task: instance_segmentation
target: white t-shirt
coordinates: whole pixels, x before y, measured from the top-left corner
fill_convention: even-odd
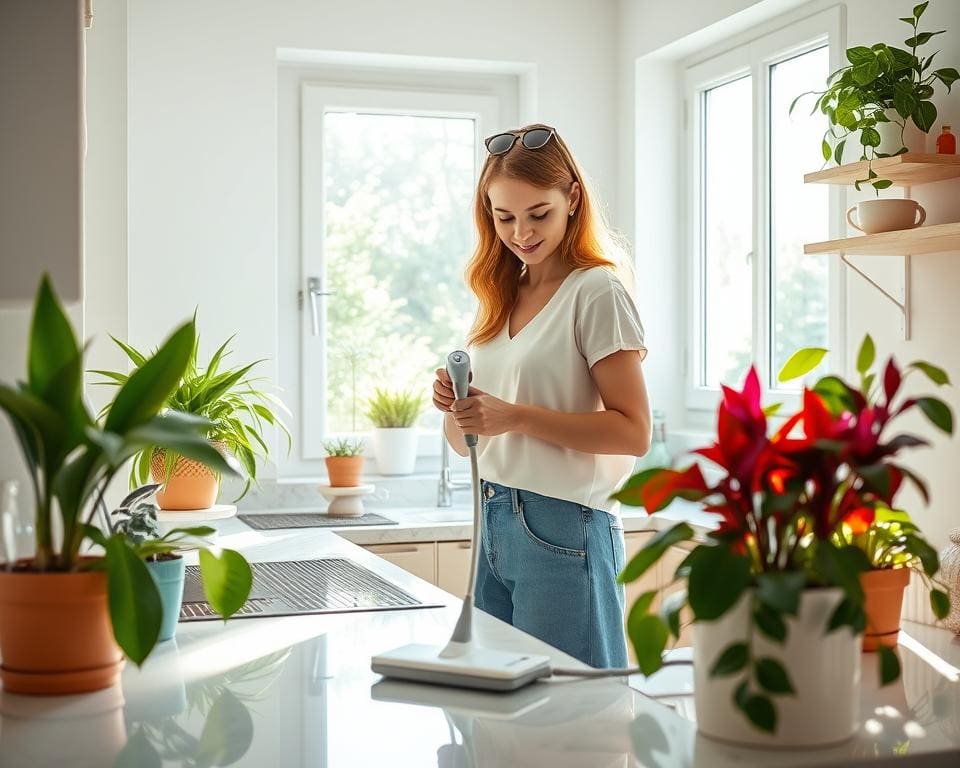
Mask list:
[[[487,343],[470,347],[474,386],[507,402],[533,405],[570,414],[605,410],[599,392],[589,370],[598,361],[620,350],[638,350],[645,356],[644,333],[634,301],[614,273],[603,266],[571,271],[545,306],[510,340],[507,321],[497,336]],[[630,475],[636,459],[631,456],[591,454],[564,447],[513,431],[496,436],[478,438],[479,475],[485,480],[619,514],[619,503],[608,498]]]

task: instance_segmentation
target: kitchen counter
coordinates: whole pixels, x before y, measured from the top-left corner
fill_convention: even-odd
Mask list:
[[[336,533],[349,541],[363,546],[381,544],[433,541],[464,541],[472,537],[472,507],[459,503],[455,506],[446,508],[432,507],[375,507],[367,504],[366,510],[396,521],[396,525],[333,526],[325,529]],[[678,499],[666,509],[654,515],[649,515],[641,509],[633,507],[621,507],[625,532],[659,530],[669,527],[682,520],[689,522],[697,533],[702,534],[716,526],[716,516],[704,513],[699,505]],[[325,511],[315,507],[241,511],[241,514],[255,514],[259,512],[316,513]]]
[[[0,767],[193,765],[282,766],[392,766],[552,766],[786,766],[879,765],[960,766],[960,641],[945,630],[907,624],[901,651],[904,672],[900,683],[878,690],[873,680],[874,660],[865,658],[861,732],[853,739],[829,750],[780,752],[745,750],[696,735],[688,667],[671,667],[649,679],[576,681],[542,682],[512,694],[480,693],[381,680],[368,667],[372,655],[409,642],[445,643],[458,613],[458,600],[326,530],[251,531],[234,519],[220,523],[220,544],[243,550],[252,561],[345,555],[422,599],[442,604],[440,608],[180,624],[176,640],[160,645],[141,670],[128,663],[118,687],[86,696],[46,698],[0,694]],[[580,666],[575,660],[478,611],[474,624],[479,641],[487,645],[549,655],[556,665]]]

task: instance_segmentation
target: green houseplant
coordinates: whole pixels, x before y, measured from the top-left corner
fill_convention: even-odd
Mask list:
[[[223,365],[232,337],[218,348],[204,368],[198,365],[199,337],[196,336],[182,377],[163,403],[166,408],[204,418],[210,423],[205,435],[213,446],[236,457],[245,472],[245,484],[238,500],[243,497],[257,477],[257,462],[268,458],[269,451],[264,435],[265,425],[276,426],[284,432],[290,446],[290,433],[277,413],[287,411],[278,398],[257,386],[258,380],[248,377],[249,372],[261,361],[232,368]],[[219,475],[178,452],[157,445],[146,447],[135,455],[130,474],[131,487],[145,484],[150,476],[165,487],[156,495],[161,507],[169,510],[204,509],[214,505],[219,489]],[[122,385],[145,364],[146,355],[115,338],[115,342],[134,364],[131,374],[101,370],[93,371],[106,378],[105,384]],[[109,403],[100,415],[108,415],[110,408]]]
[[[325,462],[329,478],[330,485],[334,487],[353,487],[359,484],[364,459],[363,454],[363,441],[349,438],[336,438],[324,441],[323,445],[326,453]]]
[[[376,387],[373,395],[368,402],[367,416],[373,425],[373,443],[379,471],[383,475],[401,475],[413,473],[417,450],[417,432],[415,424],[423,410],[425,399],[422,394],[406,390],[393,392]]]
[[[182,602],[185,579],[185,561],[181,553],[198,549],[201,580],[206,585],[207,579],[223,577],[225,588],[210,589],[206,596],[213,609],[225,618],[239,610],[246,601],[252,586],[252,571],[245,558],[235,550],[223,549],[218,559],[211,551],[205,538],[215,535],[216,529],[209,526],[194,526],[186,528],[174,528],[161,535],[157,516],[159,509],[152,497],[160,486],[152,484],[137,489],[127,496],[112,513],[109,523],[112,533],[120,534],[145,562],[160,594],[163,612],[159,641],[171,639],[175,635]],[[210,563],[219,560],[223,565],[221,570],[210,569]]]
[[[842,740],[853,734],[857,724],[856,681],[859,675],[860,637],[866,623],[861,575],[872,568],[862,549],[836,537],[839,526],[854,519],[872,519],[876,508],[890,508],[903,481],[921,482],[895,459],[899,451],[925,443],[910,435],[886,436],[892,422],[916,408],[942,431],[952,433],[952,416],[946,403],[931,397],[895,401],[903,377],[892,359],[884,368],[882,401],[872,403],[864,392],[836,376],[827,376],[802,394],[802,408],[770,435],[757,372],[751,368],[741,391],[723,386],[715,444],[694,452],[721,469],[719,479],[708,482],[697,463],[681,470],[654,467],[632,477],[614,497],[655,514],[677,497],[703,502],[705,510],[720,517],[719,526],[683,560],[672,577],[686,582],[687,590],[665,598],[658,614],[650,611],[656,591],[644,593],[630,609],[627,630],[644,674],[657,671],[669,636],[680,637],[680,612],[688,605],[693,615],[695,684],[698,726],[706,734],[751,744],[812,745]],[[693,528],[683,522],[659,532],[626,566],[619,579],[628,582],[638,579],[676,543],[693,538]],[[878,657],[884,683],[899,677],[899,663],[892,649],[881,648]],[[812,370],[823,355],[796,355],[785,374]],[[919,361],[907,367],[937,379],[939,369]],[[934,589],[932,607],[942,616],[946,596]]]
[[[205,419],[164,409],[165,402],[185,371],[195,342],[194,323],[183,323],[119,388],[103,421],[92,418],[82,396],[83,351],[47,276],[42,277],[34,304],[28,348],[27,380],[14,385],[0,383],[0,406],[12,425],[31,478],[35,501],[36,551],[32,558],[8,564],[0,574],[0,653],[4,661],[0,676],[7,691],[26,693],[75,693],[110,686],[117,678],[123,653],[139,665],[150,654],[159,634],[162,614],[159,596],[144,561],[120,534],[104,534],[90,523],[110,482],[128,459],[148,446],[159,445],[204,463],[219,472],[236,473],[236,463],[213,449],[203,436],[210,425]],[[59,515],[62,533],[57,544],[53,532],[53,515]],[[86,544],[101,545],[103,554],[82,553]],[[223,562],[215,558],[209,567],[222,572]]]
[[[936,52],[928,56],[918,55],[918,49],[946,30],[920,32],[918,23],[929,2],[924,2],[914,6],[912,15],[899,19],[912,27],[912,35],[903,42],[909,50],[883,43],[846,49],[847,65],[830,74],[825,91],[812,91],[797,96],[790,108],[791,113],[799,100],[808,95],[817,95],[812,111],[820,110],[828,119],[829,126],[821,143],[824,161],[834,160],[841,165],[850,135],[859,132],[858,159],[869,161],[906,152],[905,135],[910,123],[926,135],[936,121],[938,111],[932,100],[937,80],[949,91],[960,75],[954,67],[931,68]],[[869,164],[867,178],[857,180],[855,186],[859,191],[861,183],[870,183],[877,192],[892,185],[889,180],[880,178]],[[889,137],[885,142],[882,132]]]
[[[866,626],[863,645],[865,651],[874,651],[881,645],[893,647],[897,644],[904,591],[913,572],[924,582],[936,616],[945,617],[950,611],[949,587],[936,578],[939,562],[936,550],[924,537],[907,512],[893,508],[879,500],[874,504],[863,508],[843,521],[834,533],[834,542],[839,546],[855,546],[865,554],[872,569],[861,576],[865,597]],[[856,363],[860,382],[859,391],[872,406],[890,411],[899,406],[894,401],[900,390],[900,381],[920,372],[939,387],[950,383],[948,373],[924,361],[916,361],[908,366],[902,376],[894,364],[888,363],[880,385],[880,372],[875,369],[876,347],[868,334],[861,344]],[[779,380],[787,381],[804,376],[817,365],[826,350],[810,348],[799,350],[785,365]],[[814,386],[814,390],[833,393],[827,399],[837,411],[856,406],[850,393],[839,387],[833,377],[823,377]],[[939,428],[948,433],[952,431],[952,414],[938,400],[922,399],[916,403]],[[922,445],[926,442],[905,434],[897,437],[902,445]],[[924,501],[929,501],[927,486],[918,478],[913,480]],[[900,484],[902,477],[892,476],[891,481]],[[898,397],[903,404],[912,402],[909,398]]]

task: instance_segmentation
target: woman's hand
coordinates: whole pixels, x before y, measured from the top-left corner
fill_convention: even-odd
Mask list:
[[[484,436],[495,436],[517,429],[516,405],[499,399],[474,387],[469,387],[468,397],[454,402],[450,409],[458,428],[465,434],[474,434]]]
[[[435,372],[436,378],[433,387],[433,403],[436,408],[442,412],[448,412],[455,398],[450,377],[445,368],[437,368]]]

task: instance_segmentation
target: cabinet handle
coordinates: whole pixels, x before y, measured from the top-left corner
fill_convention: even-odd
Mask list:
[[[471,543],[469,542],[458,542],[457,547],[459,549],[463,550],[467,550],[471,549]]]
[[[371,547],[370,551],[375,554],[379,553],[400,554],[417,554],[422,550],[418,547],[410,547],[401,545],[399,548],[394,545],[380,545],[376,547]]]

